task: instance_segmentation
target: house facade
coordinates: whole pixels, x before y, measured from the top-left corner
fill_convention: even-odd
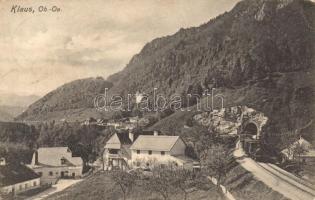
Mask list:
[[[194,161],[186,156],[185,155],[186,145],[184,141],[178,136],[173,136],[159,135],[159,133],[155,131],[144,131],[140,133],[133,133],[132,131],[128,133],[117,133],[112,136],[105,145],[105,149],[103,157],[104,165],[105,170],[110,170],[116,168],[125,169],[140,168],[151,168],[157,166],[165,167],[170,165],[175,166],[187,168],[192,168]]]
[[[173,166],[187,168],[193,168],[193,160],[185,156],[185,152],[186,146],[185,142],[178,136],[146,135],[140,135],[135,141],[131,147],[130,146],[131,152],[131,164],[133,168],[142,167],[146,167],[151,168],[157,166],[164,167],[169,166]]]
[[[41,176],[41,181],[44,185],[46,183],[51,184],[55,184],[59,178],[79,178],[82,176],[83,166],[83,161],[81,157],[72,157],[72,153],[68,147],[50,147],[46,148],[40,148],[34,152],[32,159],[32,163],[28,166],[31,168],[38,174]]]
[[[20,164],[6,164],[4,159],[1,159],[0,168],[0,191],[6,194],[12,193],[13,194],[17,194],[40,187],[40,176],[32,170],[25,166]]]
[[[290,147],[283,150],[280,152],[284,155],[287,160],[296,160],[300,159],[303,163],[315,164],[315,149],[311,144],[311,143],[306,140],[302,137],[300,137],[299,140],[295,141],[294,143],[290,145]],[[294,149],[298,146],[304,150],[304,152],[300,155],[295,155],[298,154],[294,152]]]
[[[129,162],[131,158],[130,147],[132,143],[132,139],[131,141],[128,134],[124,133],[120,133],[118,132],[111,136],[111,137],[107,142],[104,148],[103,161],[104,159],[104,167],[106,170],[110,170],[116,168],[124,169],[128,169],[129,167]]]

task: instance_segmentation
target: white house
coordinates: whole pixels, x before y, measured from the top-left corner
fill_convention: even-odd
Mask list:
[[[41,176],[41,182],[46,183],[55,184],[57,179],[67,177],[78,178],[82,176],[83,166],[83,161],[81,157],[72,157],[72,153],[68,147],[47,147],[41,148],[34,152],[31,165],[28,166]]]
[[[34,172],[34,171],[23,165],[19,164],[6,164],[5,159],[1,157],[0,168],[0,188],[1,192],[8,194],[11,193],[16,194],[30,190],[34,189],[40,186],[40,176]]]
[[[297,155],[294,155],[294,149],[298,146],[299,146],[304,149],[305,152],[300,155],[299,156],[302,162],[309,163],[315,163],[315,148],[312,147],[311,143],[306,140],[302,137],[300,137],[299,140],[295,141],[294,143],[290,145],[290,147],[283,150],[280,152],[289,160],[295,160],[297,159]]]
[[[134,167],[153,167],[158,165],[162,167],[169,165],[177,166],[187,168],[192,168],[193,164],[193,160],[185,156],[185,152],[186,146],[185,142],[178,136],[146,135],[139,135],[135,141],[130,148],[131,150],[131,165]]]
[[[111,137],[107,142],[104,148],[103,161],[104,159],[104,166],[107,170],[111,170],[113,168],[117,167],[122,169],[126,169],[129,168],[129,162],[131,158],[130,149],[129,149],[132,143],[132,141],[129,137],[128,133],[122,133],[118,132],[111,136]]]

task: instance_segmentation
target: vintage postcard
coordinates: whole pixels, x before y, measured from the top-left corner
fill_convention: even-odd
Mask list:
[[[315,200],[315,0],[66,0],[0,0],[0,200],[209,200]]]

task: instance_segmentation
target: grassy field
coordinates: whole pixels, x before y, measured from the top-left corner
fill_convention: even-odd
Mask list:
[[[77,184],[72,186],[61,192],[55,194],[47,198],[46,200],[118,200],[123,199],[123,195],[118,186],[114,186],[113,182],[110,177],[106,172],[99,172],[87,178],[81,182]],[[157,194],[146,191],[143,187],[136,186],[131,193],[127,197],[128,200],[162,200],[163,198]],[[201,200],[205,199],[210,200],[223,200],[226,198],[222,198],[220,193],[218,193],[215,186],[213,184],[213,188],[207,191],[198,191],[191,193],[188,197],[189,200]],[[174,191],[169,200],[182,200],[183,196],[180,191]]]

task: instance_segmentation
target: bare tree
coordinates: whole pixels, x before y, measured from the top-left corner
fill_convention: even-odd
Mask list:
[[[111,171],[110,176],[111,174],[111,179],[114,181],[115,185],[119,186],[123,194],[123,199],[126,200],[126,196],[130,193],[135,185],[136,181],[137,181],[137,177],[135,174],[131,174],[125,171],[119,170],[114,170],[116,171]]]
[[[163,197],[164,200],[165,200],[169,199],[170,193],[173,191],[174,187],[172,183],[173,183],[174,178],[174,174],[172,170],[167,169],[155,168],[153,171],[153,172],[152,176],[148,177],[147,183],[146,185],[147,189],[153,192],[155,192]]]
[[[228,166],[230,162],[229,157],[230,157],[229,150],[226,148],[221,144],[213,144],[210,148],[204,151],[201,155],[201,163],[204,168],[209,174],[215,178],[216,178],[217,182],[218,189],[219,189],[221,184],[222,178],[224,178],[225,177],[228,170]]]
[[[184,200],[186,200],[189,194],[190,194],[201,189],[202,190],[208,190],[210,187],[210,183],[209,181],[202,173],[198,172],[194,172],[190,170],[181,169],[177,169],[177,170],[173,172],[174,175],[172,183],[174,187],[179,189],[183,192],[184,196]]]

